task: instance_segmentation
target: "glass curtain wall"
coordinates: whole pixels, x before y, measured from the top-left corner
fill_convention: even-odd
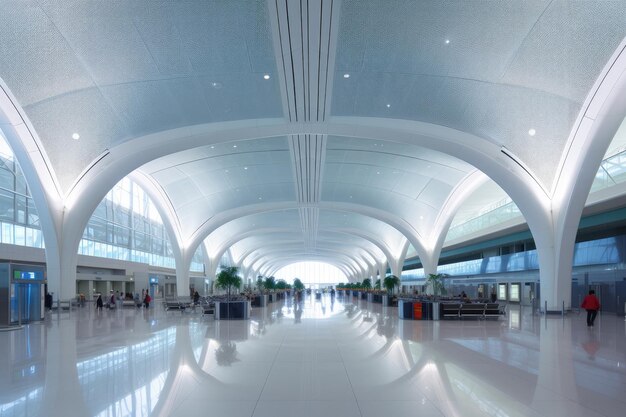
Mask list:
[[[20,168],[0,129],[0,243],[39,248],[44,248],[44,241],[38,214],[28,186]]]
[[[124,178],[110,190],[95,210],[85,229],[79,248],[79,254],[137,262],[146,263],[150,265],[175,269],[175,261],[171,245],[160,216],[156,208],[142,188],[128,178]],[[191,271],[198,272],[204,271],[202,250],[198,248],[192,260]]]

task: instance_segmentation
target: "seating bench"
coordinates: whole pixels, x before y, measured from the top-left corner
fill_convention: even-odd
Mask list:
[[[481,303],[462,303],[460,309],[460,317],[463,318],[467,317],[484,318],[485,309],[486,305]]]
[[[503,313],[498,303],[487,303],[485,308],[485,312],[484,314],[485,318],[499,318]]]
[[[176,310],[183,311],[189,307],[191,303],[189,302],[185,302],[174,299],[167,300],[166,298],[165,305],[165,310],[167,311],[172,310]]]
[[[441,317],[445,319],[446,318],[459,318],[459,316],[461,305],[457,303],[442,303],[441,306]]]

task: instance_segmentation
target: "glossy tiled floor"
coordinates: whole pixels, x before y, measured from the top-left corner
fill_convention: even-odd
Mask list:
[[[155,309],[94,312],[91,308],[51,315],[44,324],[34,324],[17,331],[0,332],[0,416],[229,416],[328,416],[534,416],[567,417],[625,416],[626,404],[626,343],[624,318],[608,315],[599,317],[593,330],[586,327],[584,315],[570,314],[568,318],[531,316],[529,311],[515,307],[500,321],[457,321],[423,322],[398,320],[396,309],[364,302],[314,301],[307,299],[300,307],[281,303],[254,310],[250,321],[215,321],[210,317]]]

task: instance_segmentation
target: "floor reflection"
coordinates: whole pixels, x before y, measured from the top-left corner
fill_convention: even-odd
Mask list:
[[[626,380],[625,325],[623,319],[609,316],[599,318],[595,329],[587,329],[583,319],[575,314],[562,318],[535,316],[521,306],[510,306],[507,316],[495,321],[399,321],[396,310],[362,300],[324,297],[320,300],[308,297],[301,302],[285,301],[254,309],[250,321],[217,321],[201,315],[155,310],[126,310],[97,313],[88,309],[50,316],[45,323],[27,326],[24,330],[0,333],[0,416],[132,416],[205,415],[207,410],[238,416],[293,415],[294,406],[308,415],[377,415],[395,413],[446,416],[614,416],[623,415]]]

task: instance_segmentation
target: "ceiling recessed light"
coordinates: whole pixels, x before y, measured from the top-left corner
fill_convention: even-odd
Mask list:
[[[377,171],[377,175],[380,175],[380,171]]]
[[[389,108],[391,107],[391,104],[386,104],[386,107]]]
[[[535,136],[536,132],[536,130],[532,128],[530,130],[529,128],[528,134],[531,136]]]
[[[262,197],[258,197],[258,200],[262,200]]]
[[[350,199],[354,198],[352,197],[354,196],[349,196]]]
[[[249,167],[244,167],[244,170],[247,170],[248,168]]]
[[[350,77],[350,74],[348,73],[346,73],[342,76],[347,79],[348,78]]]
[[[446,39],[445,42],[445,44],[450,44],[450,40],[448,39]]]
[[[233,148],[237,148],[237,145],[233,145]]]
[[[80,135],[77,133],[73,133],[72,135],[72,139],[76,140],[80,139]]]
[[[265,80],[269,80],[270,79],[270,75],[268,74],[264,74],[263,77]]]
[[[229,173],[229,170],[227,169],[224,171],[227,173]]]
[[[210,148],[213,149],[216,147],[213,145],[211,145]]]
[[[211,85],[214,89],[219,89],[223,86],[222,83],[218,82],[212,82]]]
[[[420,217],[420,220],[422,220],[424,219],[424,216],[420,215],[419,219]]]

